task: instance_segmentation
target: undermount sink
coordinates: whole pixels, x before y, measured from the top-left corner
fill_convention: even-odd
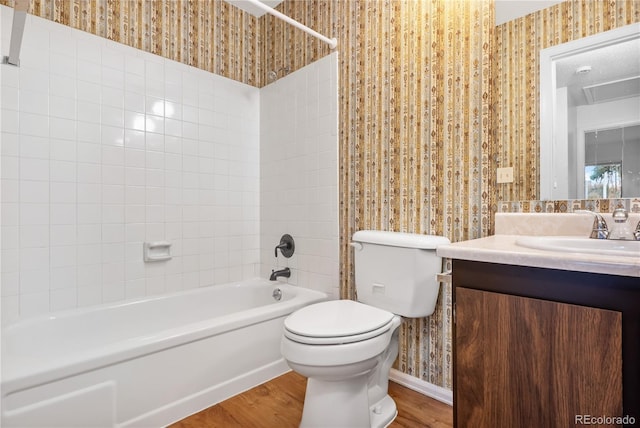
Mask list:
[[[607,255],[613,255],[631,257],[640,257],[640,241],[622,240],[611,240],[595,239],[576,237],[548,236],[528,236],[521,237],[516,240],[517,245],[529,248],[551,251],[585,253]]]

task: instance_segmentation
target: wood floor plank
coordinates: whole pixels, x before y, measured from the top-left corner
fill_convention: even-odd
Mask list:
[[[170,426],[170,428],[278,428],[297,427],[301,418],[307,379],[293,371],[288,373],[193,415]],[[389,394],[395,401],[398,407],[398,416],[389,428],[451,428],[453,416],[451,407],[390,381]]]

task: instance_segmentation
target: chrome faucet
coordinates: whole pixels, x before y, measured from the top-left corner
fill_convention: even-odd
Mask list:
[[[628,221],[629,216],[626,210],[622,208],[616,208],[613,213],[612,216],[614,223],[611,229],[608,239],[625,240],[637,240],[638,238],[636,234],[639,230],[640,224],[636,227],[636,232],[632,231],[631,227]]]
[[[272,270],[272,272],[269,279],[271,281],[276,281],[278,277],[282,277],[289,278],[291,274],[290,268],[286,267],[286,268],[279,270]]]
[[[595,239],[608,239],[609,235],[609,232],[607,224],[605,220],[601,214],[592,211],[586,210],[576,210],[575,213],[587,213],[592,215],[595,217],[590,236],[590,238]]]

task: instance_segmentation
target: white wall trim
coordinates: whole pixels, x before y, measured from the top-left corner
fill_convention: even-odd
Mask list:
[[[564,0],[496,0],[494,13],[495,19],[495,25],[498,26],[512,20],[519,18],[562,2]]]
[[[392,368],[389,376],[390,380],[415,391],[451,406],[453,403],[453,395],[452,391],[404,373]]]

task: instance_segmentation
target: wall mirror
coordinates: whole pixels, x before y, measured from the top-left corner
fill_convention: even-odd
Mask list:
[[[640,196],[640,22],[542,50],[540,54],[540,199],[574,199],[636,197]]]

